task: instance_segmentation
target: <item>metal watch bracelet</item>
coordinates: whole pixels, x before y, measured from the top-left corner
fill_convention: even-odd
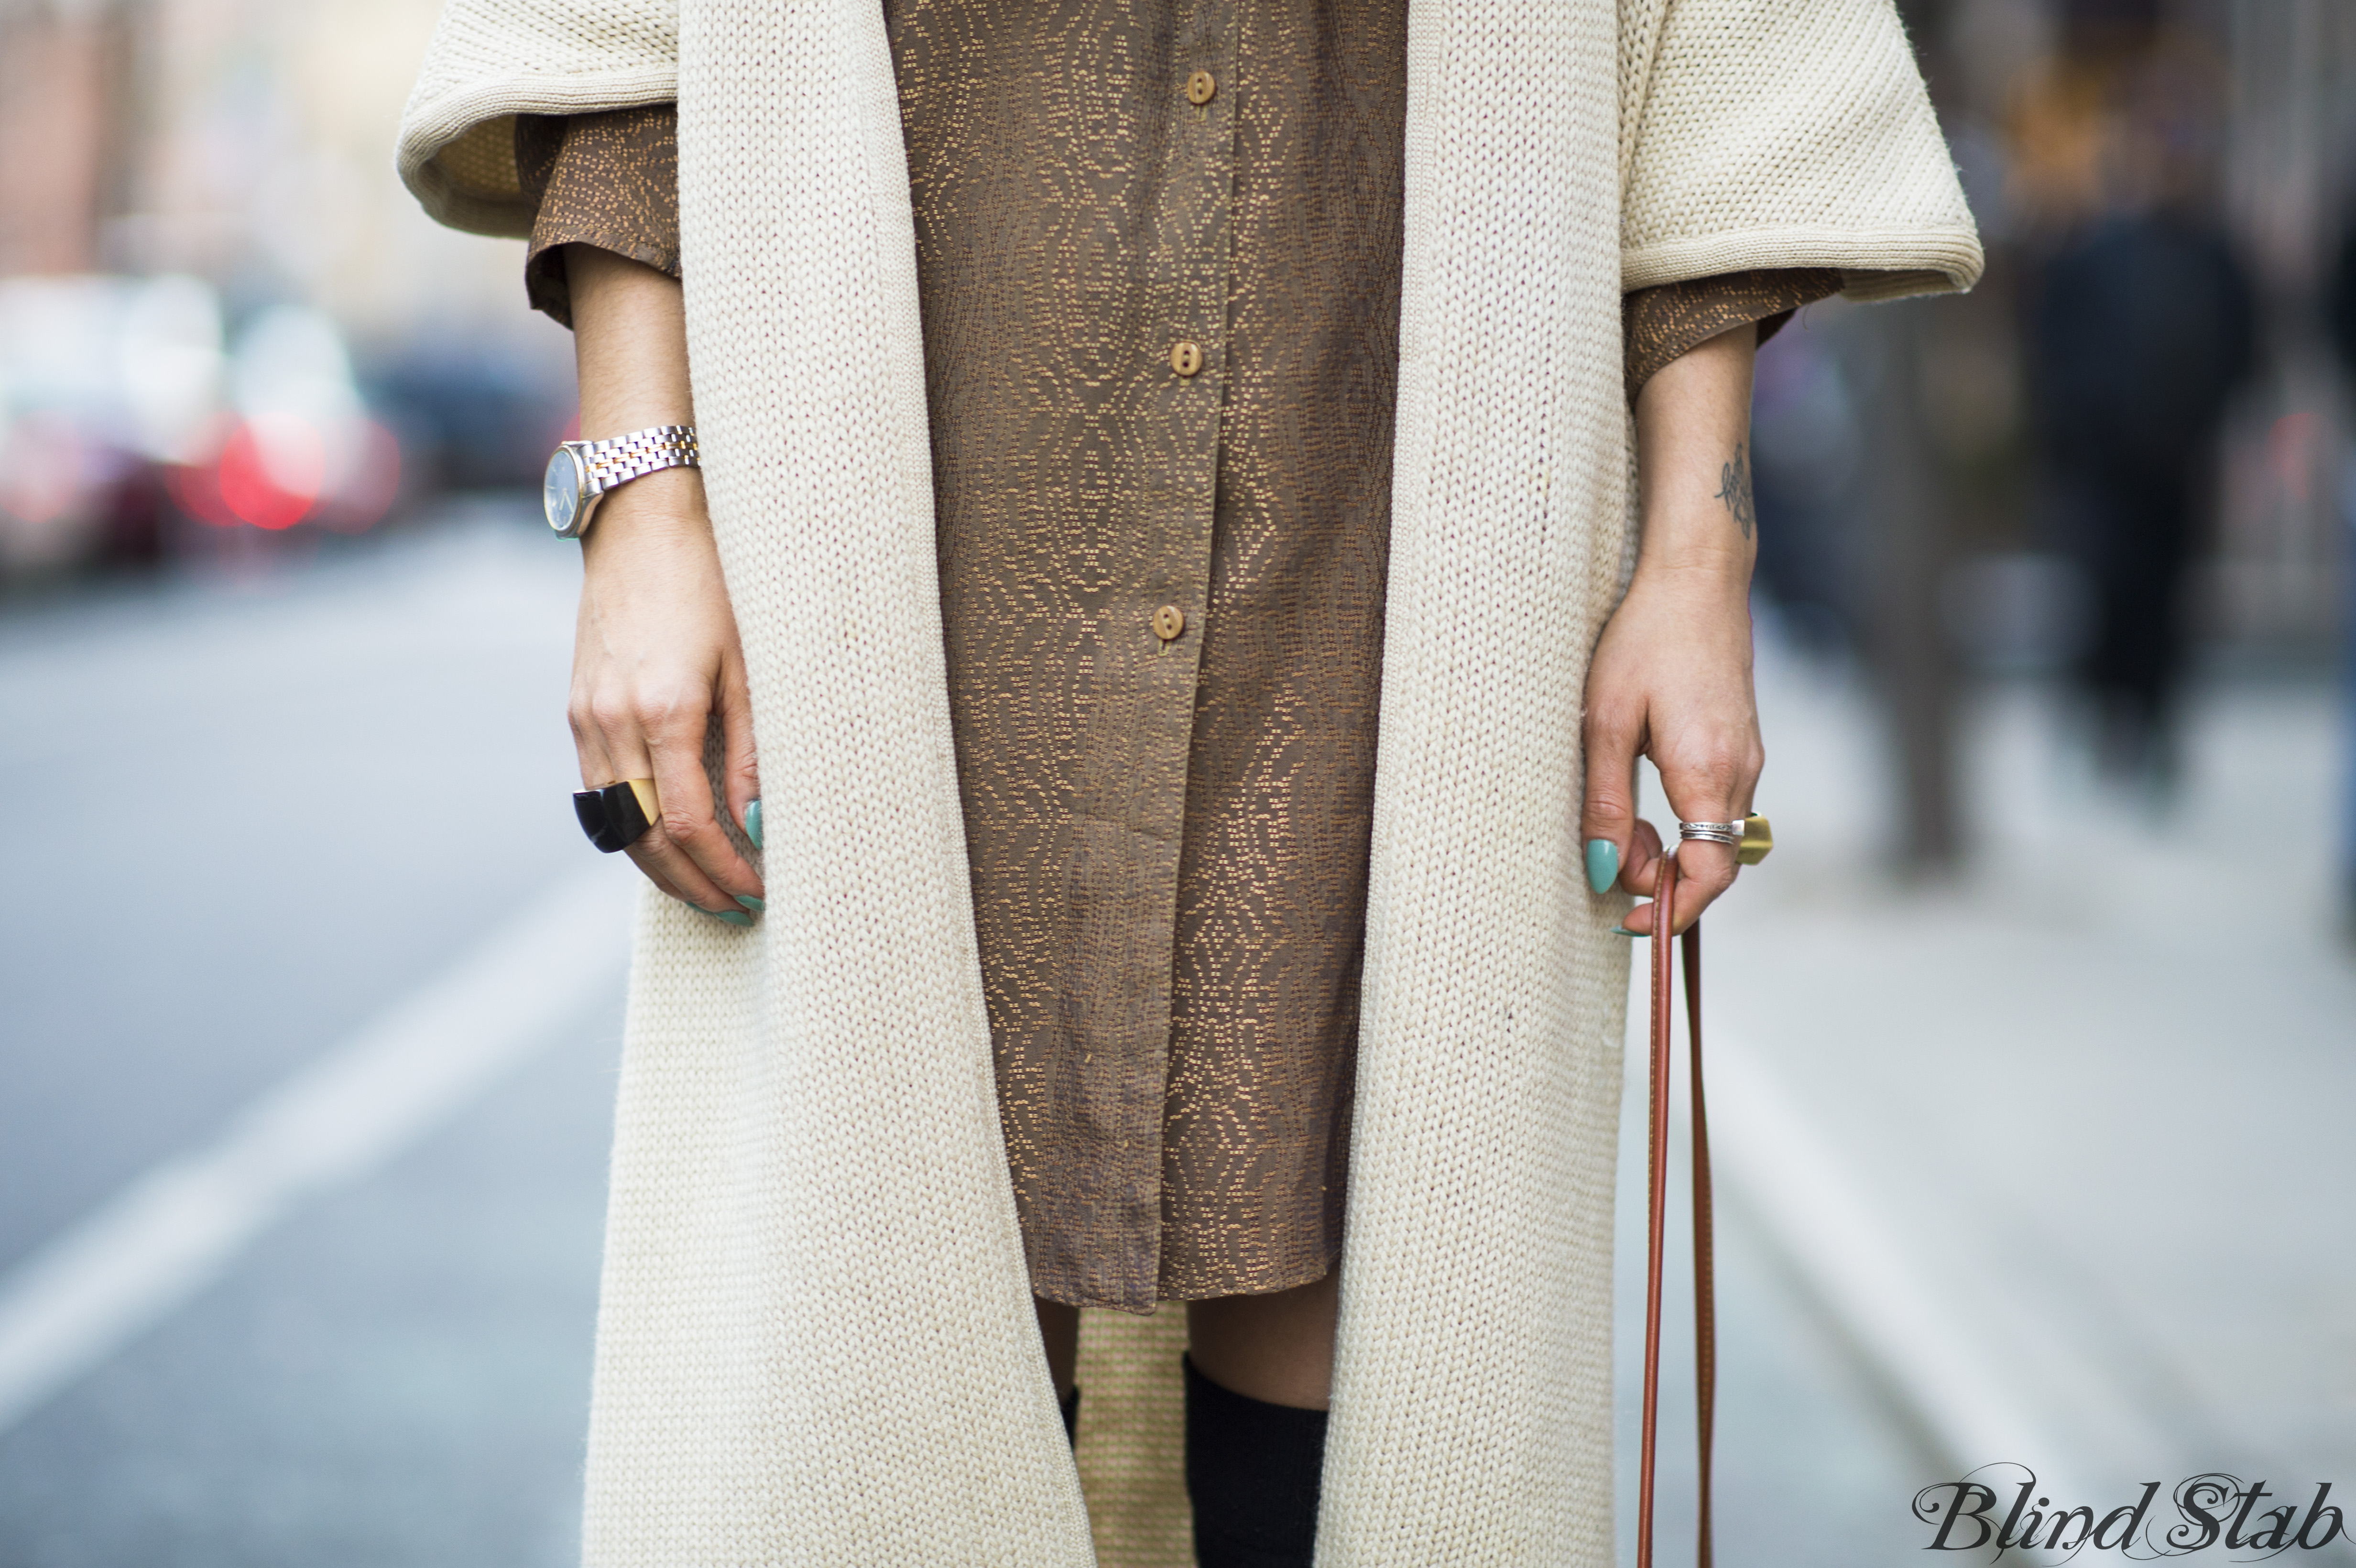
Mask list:
[[[562,442],[551,459],[544,480],[543,501],[548,523],[557,537],[577,539],[583,536],[600,498],[627,481],[669,467],[701,467],[697,433],[693,426],[665,424],[594,442],[575,441]]]

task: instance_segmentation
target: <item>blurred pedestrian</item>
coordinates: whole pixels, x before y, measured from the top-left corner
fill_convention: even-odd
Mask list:
[[[2028,294],[2029,372],[2037,432],[2062,539],[2093,588],[2094,617],[2076,673],[2094,714],[2098,763],[2107,773],[2165,792],[2173,775],[2172,722],[2186,645],[2182,582],[2201,524],[2220,425],[2233,388],[2251,365],[2254,310],[2251,288],[2216,216],[2217,60],[2198,37],[2164,28],[2148,0],[2081,0],[2066,8],[2063,52],[2017,104],[2015,134],[2021,193],[2043,236]]]
[[[2177,207],[2109,218],[2047,261],[2035,298],[2031,338],[2040,434],[2062,508],[2066,544],[2094,588],[2095,621],[2078,674],[2097,711],[2099,761],[2113,774],[2166,785],[2172,772],[2171,725],[2187,639],[2180,590],[2199,527],[2219,428],[2231,389],[2250,366],[2253,305],[2248,284],[2220,228],[2187,208]]]

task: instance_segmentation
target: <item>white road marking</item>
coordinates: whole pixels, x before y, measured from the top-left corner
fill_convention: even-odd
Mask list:
[[[2028,1462],[2050,1480],[2064,1471],[2081,1484],[2106,1485],[2154,1464],[2171,1475],[2183,1457],[2114,1375],[2039,1321],[2021,1322],[1944,1259],[1923,1253],[1918,1238],[1894,1218],[1742,1038],[1716,1029],[1708,1046],[1711,1143],[1720,1191],[1745,1211],[1831,1324],[1958,1475],[1991,1461]],[[2047,1278],[2048,1297],[2064,1283]]]
[[[559,1027],[618,979],[626,960],[628,878],[606,865],[564,880],[455,965],[253,1104],[211,1146],[154,1168],[0,1278],[0,1431],[5,1431],[166,1317],[225,1271],[237,1255],[307,1199],[366,1175],[457,1114],[503,1075],[559,1038]]]
[[[1855,1181],[1753,1053],[1722,1029],[1713,1029],[1707,1048],[1711,1150],[1721,1187],[1750,1213],[1854,1349],[1908,1408],[1947,1459],[1964,1468],[1987,1459],[2051,1453],[2046,1434],[2003,1393],[2009,1381],[1915,1267],[1887,1219],[1863,1199]]]

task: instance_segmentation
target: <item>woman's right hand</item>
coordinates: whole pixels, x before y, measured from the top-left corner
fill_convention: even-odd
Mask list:
[[[584,788],[651,776],[660,801],[659,816],[626,853],[662,891],[730,923],[745,923],[763,908],[761,880],[735,848],[715,815],[723,807],[757,839],[747,816],[760,794],[744,661],[715,545],[700,471],[673,467],[627,481],[600,501],[583,540],[584,570],[569,709]],[[584,436],[599,440],[646,427],[693,423],[680,284],[660,272],[602,250],[573,244],[563,251],[576,337]],[[722,725],[723,800],[715,803],[702,760],[708,725]]]
[[[659,819],[626,852],[662,891],[735,924],[762,908],[762,881],[715,819],[716,805],[742,824],[759,790],[744,661],[708,517],[700,473],[672,468],[628,481],[600,504],[584,540],[584,578],[577,624],[569,715],[585,788],[652,776],[660,801]],[[715,804],[703,761],[707,725],[716,719],[723,730],[724,801]]]

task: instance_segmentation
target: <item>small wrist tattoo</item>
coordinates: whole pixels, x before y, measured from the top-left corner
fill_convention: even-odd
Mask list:
[[[1724,503],[1747,541],[1752,536],[1755,516],[1751,477],[1747,463],[1744,443],[1738,443],[1731,462],[1723,464],[1721,470],[1721,486],[1715,497]]]

